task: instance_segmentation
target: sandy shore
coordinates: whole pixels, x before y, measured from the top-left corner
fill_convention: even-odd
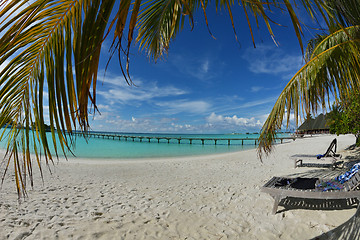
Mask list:
[[[52,167],[52,175],[44,168],[44,185],[37,171],[34,190],[28,189],[28,198],[18,204],[13,177],[11,172],[6,179],[0,193],[0,239],[311,239],[329,231],[344,223],[356,212],[356,208],[332,210],[313,210],[298,208],[284,210],[280,205],[277,215],[272,215],[273,199],[259,190],[272,176],[324,174],[336,175],[340,170],[305,168],[294,169],[294,162],[290,157],[295,154],[317,154],[324,153],[334,136],[326,135],[301,139],[277,146],[273,154],[260,163],[255,150],[226,154],[166,159],[156,159],[129,161],[108,161],[79,159],[61,160]],[[354,135],[338,136],[338,151],[349,154],[343,150],[355,142]]]

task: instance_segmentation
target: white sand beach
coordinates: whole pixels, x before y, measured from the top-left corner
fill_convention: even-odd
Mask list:
[[[44,184],[39,176],[36,166],[34,165],[36,175],[34,189],[28,188],[28,197],[19,204],[11,171],[5,180],[0,193],[0,239],[223,239],[311,239],[329,231],[344,223],[356,213],[356,208],[321,210],[297,208],[284,210],[280,205],[276,216],[271,213],[274,202],[271,196],[259,190],[272,176],[282,176],[300,174],[304,176],[317,174],[336,175],[343,170],[334,170],[322,168],[294,168],[294,162],[290,157],[295,154],[322,154],[335,136],[338,141],[338,152],[342,152],[344,160],[350,153],[343,150],[356,142],[353,135],[338,136],[330,135],[324,135],[300,139],[276,146],[275,151],[260,163],[255,149],[233,153],[203,156],[184,157],[180,158],[109,161],[82,159],[60,160],[51,166],[52,174],[44,167]]]

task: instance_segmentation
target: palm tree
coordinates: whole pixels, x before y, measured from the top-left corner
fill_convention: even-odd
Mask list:
[[[59,148],[63,151],[70,148],[74,131],[79,130],[86,132],[89,127],[88,119],[90,110],[96,112],[97,73],[101,46],[105,38],[112,37],[113,41],[111,48],[113,54],[117,53],[122,71],[127,82],[131,84],[129,69],[129,49],[134,40],[138,43],[141,50],[145,51],[151,60],[156,60],[166,54],[170,43],[183,27],[186,19],[193,28],[193,13],[198,10],[202,11],[207,24],[207,5],[214,4],[218,10],[225,9],[228,13],[236,36],[233,14],[236,4],[242,6],[252,37],[252,26],[250,22],[250,15],[257,21],[263,19],[271,36],[273,36],[269,15],[273,9],[286,12],[290,17],[301,47],[302,28],[294,10],[295,2],[270,0],[240,0],[236,1],[224,0],[212,2],[205,0],[152,0],[148,1],[134,0],[2,0],[0,4],[0,115],[0,126],[12,127],[7,136],[7,152],[5,160],[4,176],[12,163],[19,196],[25,193],[27,178],[33,185],[32,174],[33,164],[37,165],[41,171],[40,155],[44,155],[46,163],[53,161],[54,154],[50,151],[49,145],[54,145],[56,157]],[[301,2],[311,16],[320,12],[326,21],[332,18],[331,13],[326,10],[323,0],[302,0]],[[47,139],[44,116],[49,115],[51,138]],[[35,152],[35,164],[29,155],[32,145]],[[270,121],[264,126],[266,131],[275,129]],[[48,111],[44,106],[44,98],[48,98]]]
[[[260,158],[264,153],[269,155],[273,146],[272,144],[276,135],[276,131],[282,127],[283,121],[286,113],[286,121],[288,125],[291,111],[295,113],[296,125],[300,115],[307,116],[310,112],[316,113],[319,107],[326,110],[327,106],[331,109],[330,97],[334,96],[336,101],[347,99],[352,94],[352,89],[359,90],[360,82],[360,0],[332,0],[326,2],[328,11],[331,11],[333,18],[328,19],[329,32],[322,35],[318,35],[308,43],[305,56],[305,64],[292,78],[282,92],[276,102],[261,131],[258,151]]]
[[[360,146],[360,120],[359,122],[360,116],[360,95],[359,91],[354,90],[348,98],[336,105],[336,104],[333,105],[331,111],[327,114],[329,119],[328,124],[331,133],[340,134],[346,134],[350,133],[354,134],[355,138],[356,138],[355,143],[356,146]]]

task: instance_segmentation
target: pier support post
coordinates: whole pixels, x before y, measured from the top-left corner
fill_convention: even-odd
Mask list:
[[[214,139],[214,144],[217,145],[217,139]]]
[[[192,143],[192,139],[189,139],[190,143],[191,145]]]
[[[201,139],[202,143],[203,146],[204,144],[204,139]]]
[[[178,139],[178,144],[180,144],[181,139]]]
[[[230,139],[228,139],[228,145],[230,145]]]

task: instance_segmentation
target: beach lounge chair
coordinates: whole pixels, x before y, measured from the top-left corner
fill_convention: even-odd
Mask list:
[[[336,153],[337,145],[337,140],[335,137],[331,143],[326,152],[322,155],[317,155],[317,158],[320,159],[322,157],[340,157],[341,155]]]
[[[337,145],[337,140],[335,137],[324,154],[312,155],[294,155],[291,157],[295,157],[294,164],[294,168],[301,167],[330,167],[335,168],[343,162],[344,161],[338,161],[342,158],[341,154],[336,153]],[[323,160],[328,160],[331,162],[329,163],[318,163],[320,162],[314,163],[304,163],[303,158],[314,159],[319,159],[323,158]]]
[[[294,178],[274,177],[270,180],[262,187],[262,191],[271,195],[275,201],[272,213],[276,215],[278,205],[282,199],[289,197],[305,199],[322,199],[326,200],[331,199],[355,199],[360,200],[360,193],[359,189],[360,183],[360,174],[359,172],[360,164],[356,164],[357,169],[353,170],[355,166],[349,171],[344,174],[337,177],[336,180],[347,174],[347,181],[334,181],[334,179],[303,178]]]

